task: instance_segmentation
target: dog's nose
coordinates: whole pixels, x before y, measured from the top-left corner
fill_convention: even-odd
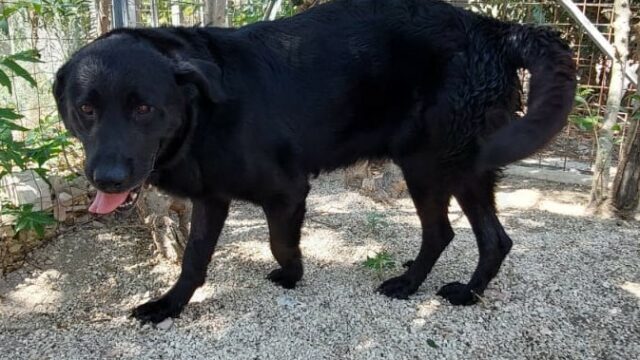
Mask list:
[[[129,177],[129,173],[125,165],[113,165],[111,166],[100,166],[95,169],[93,175],[93,179],[95,184],[100,190],[108,192],[120,192],[126,190],[125,187]]]

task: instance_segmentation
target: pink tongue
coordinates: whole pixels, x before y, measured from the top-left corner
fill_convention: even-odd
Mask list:
[[[102,214],[106,214],[110,213],[126,201],[129,192],[111,194],[98,191],[96,197],[93,202],[90,206],[88,210],[93,213]]]

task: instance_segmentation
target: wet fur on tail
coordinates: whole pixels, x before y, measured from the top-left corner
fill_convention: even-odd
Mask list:
[[[528,69],[531,75],[526,115],[522,119],[510,123],[493,134],[483,146],[477,160],[477,168],[481,171],[495,169],[531,155],[549,142],[566,124],[568,115],[572,108],[576,87],[575,64],[572,58],[572,53],[565,42],[561,40],[558,33],[546,28],[514,25],[503,39],[505,54],[514,67]]]

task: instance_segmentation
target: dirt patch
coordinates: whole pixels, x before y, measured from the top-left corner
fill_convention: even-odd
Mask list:
[[[622,223],[583,216],[588,188],[508,177],[500,185],[498,199],[502,221],[515,244],[498,277],[492,283],[480,305],[469,307],[452,307],[434,294],[440,286],[451,281],[468,281],[478,257],[472,230],[456,204],[452,204],[450,218],[457,235],[417,294],[407,301],[391,300],[373,292],[380,282],[403,271],[399,264],[416,256],[420,241],[420,227],[410,199],[404,197],[386,206],[345,188],[343,176],[337,174],[314,180],[302,242],[306,271],[298,290],[278,289],[263,277],[276,266],[268,247],[268,233],[262,212],[251,204],[235,203],[213,260],[205,286],[198,290],[180,319],[164,325],[165,330],[140,325],[126,316],[133,306],[170,288],[180,268],[152,256],[153,243],[145,229],[123,218],[105,218],[67,233],[32,255],[33,263],[0,280],[0,352],[3,358],[125,358],[322,359],[499,358],[510,359],[531,358],[631,359],[640,357],[640,275],[639,249],[640,227],[637,223]],[[361,265],[367,256],[384,249],[393,256],[397,266],[380,274]]]

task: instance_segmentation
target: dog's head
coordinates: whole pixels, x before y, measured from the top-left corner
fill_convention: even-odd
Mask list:
[[[212,62],[181,57],[178,49],[167,51],[167,41],[156,47],[157,39],[145,37],[143,33],[115,33],[99,39],[80,50],[58,71],[53,91],[60,115],[68,131],[82,142],[86,157],[85,173],[88,179],[98,190],[98,194],[89,211],[108,214],[131,199],[131,193],[140,187],[157,165],[158,158],[170,158],[172,154],[163,153],[178,150],[184,137],[194,125],[193,107],[204,102],[216,103],[222,101],[224,96],[221,88],[220,69]]]

